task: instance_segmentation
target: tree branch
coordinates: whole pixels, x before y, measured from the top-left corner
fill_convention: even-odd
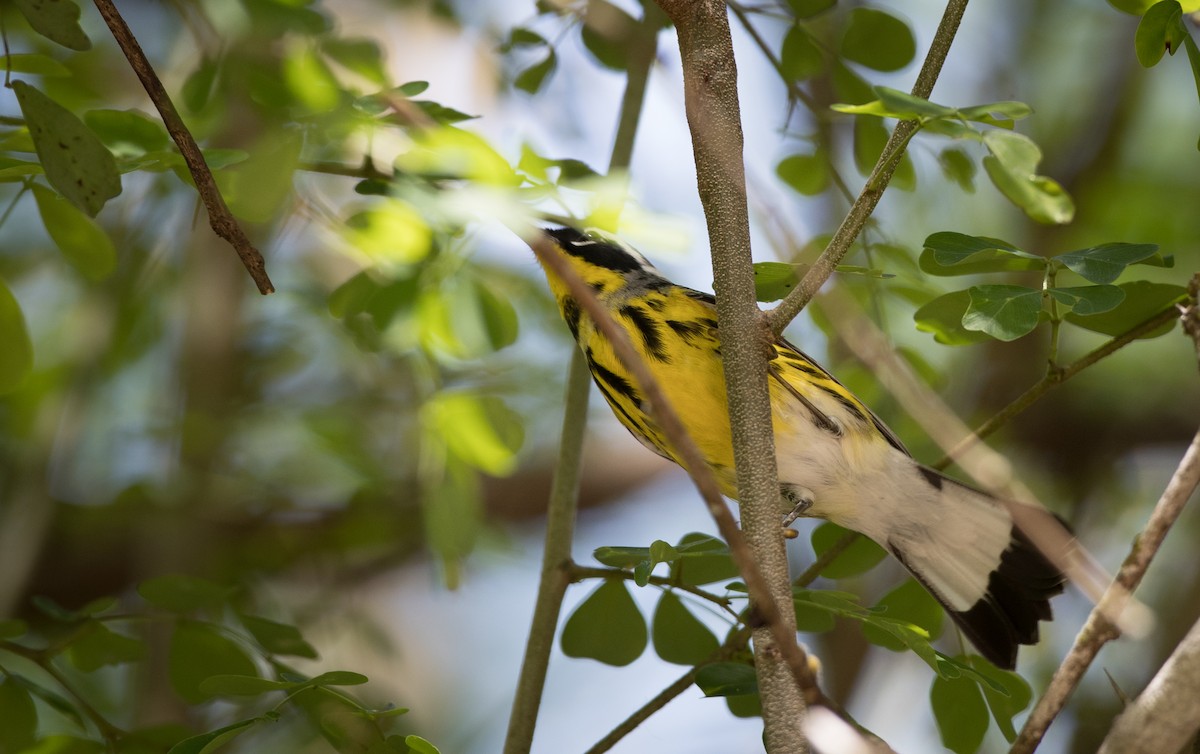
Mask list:
[[[1200,621],[1197,621],[1139,697],[1119,716],[1103,742],[1098,754],[1153,754],[1182,751],[1200,728]]]
[[[794,610],[778,607],[791,604],[791,589],[780,517],[780,502],[766,364],[773,347],[755,297],[743,155],[743,139],[737,90],[737,73],[726,6],[723,0],[657,0],[676,26],[683,71],[685,107],[692,139],[699,195],[705,212],[712,258],[717,316],[742,525],[754,562],[764,577],[760,591],[752,592],[752,605],[762,611],[766,624],[754,633],[754,652],[763,712],[765,745],[768,752],[800,752],[808,749],[803,730],[806,692],[815,689],[802,651],[796,642]]]
[[[208,212],[211,227],[217,235],[232,245],[261,293],[266,296],[275,290],[267,274],[262,255],[251,243],[225,203],[201,151],[169,97],[133,34],[111,0],[94,0],[95,4],[159,113],[167,129],[184,158],[200,196]]]
[[[780,334],[817,292],[833,272],[846,254],[873,212],[889,182],[908,142],[917,128],[917,121],[898,121],[865,185],[827,247],[802,280],[781,303],[767,314],[771,330],[776,334]],[[969,0],[949,0],[943,16],[912,90],[914,96],[928,99],[939,75]]]
[[[1049,726],[1059,713],[1102,647],[1120,635],[1119,630],[1106,616],[1119,614],[1141,581],[1149,564],[1200,481],[1200,432],[1197,432],[1144,528],[1122,565],[1115,580],[1092,611],[1069,653],[1053,676],[1047,689],[1030,715],[1011,749],[1009,754],[1029,754],[1036,749]]]

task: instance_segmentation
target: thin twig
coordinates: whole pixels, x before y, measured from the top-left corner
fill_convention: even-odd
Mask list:
[[[737,620],[738,614],[731,609],[732,598],[718,595],[690,584],[682,583],[667,577],[650,575],[646,583],[682,591],[714,604],[728,612]],[[571,562],[566,568],[569,579],[573,583],[588,579],[618,579],[636,581],[636,574],[628,570],[617,568],[607,568],[584,566]]]
[[[208,212],[210,224],[215,233],[232,245],[261,293],[267,295],[275,290],[267,274],[262,254],[253,246],[227,206],[199,147],[183,121],[130,29],[110,0],[94,0],[95,4],[159,113],[166,127],[184,158],[200,196]]]
[[[1140,583],[1150,563],[1200,481],[1200,432],[1197,432],[1129,554],[1123,563],[1113,583],[1092,611],[1068,654],[1052,678],[1046,690],[1030,715],[1011,749],[1009,754],[1029,754],[1036,749],[1049,726],[1059,713],[1102,647],[1108,642],[1120,636],[1120,631],[1106,616],[1119,615],[1132,593]]]
[[[822,254],[803,279],[779,305],[766,314],[772,331],[778,335],[806,305],[834,271],[852,245],[874,210],[889,182],[907,143],[915,132],[917,122],[904,120],[898,122],[862,190]],[[928,98],[939,75],[969,0],[949,0],[943,16],[912,90],[914,96]]]

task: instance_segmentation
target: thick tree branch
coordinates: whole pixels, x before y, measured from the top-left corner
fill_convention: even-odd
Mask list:
[[[1119,614],[1141,581],[1147,568],[1188,500],[1200,482],[1200,431],[1190,445],[1111,586],[1092,611],[1069,653],[1052,678],[1050,684],[1030,715],[1009,754],[1029,754],[1036,749],[1049,726],[1059,713],[1102,647],[1108,642],[1119,637],[1120,632],[1106,616]]]
[[[211,227],[217,235],[232,245],[261,293],[267,295],[275,290],[267,274],[262,255],[251,243],[225,203],[200,149],[183,121],[137,41],[111,0],[94,0],[95,4],[159,113],[168,131],[180,150],[208,213]]]
[[[827,247],[802,280],[782,302],[767,314],[772,332],[780,334],[817,292],[833,272],[846,254],[873,212],[890,180],[909,140],[915,132],[917,125],[915,121],[899,121],[893,131],[865,185]],[[949,0],[943,16],[912,90],[914,96],[928,99],[939,75],[967,5],[967,0]]]
[[[763,712],[766,749],[770,752],[798,752],[808,750],[803,731],[805,702],[802,692],[814,687],[810,679],[801,677],[808,667],[796,641],[794,611],[779,606],[791,605],[791,589],[780,519],[780,502],[766,364],[772,344],[756,302],[750,242],[737,73],[726,6],[723,0],[658,0],[676,27],[682,61],[685,105],[693,146],[699,195],[704,208],[711,247],[720,341],[743,530],[758,568],[764,576],[763,591],[752,594],[753,605],[762,612],[767,624],[754,633],[754,651]],[[789,673],[789,660],[796,664]]]
[[[1117,718],[1097,754],[1158,754],[1162,752],[1180,752],[1200,729],[1200,621],[1197,621],[1139,697]]]

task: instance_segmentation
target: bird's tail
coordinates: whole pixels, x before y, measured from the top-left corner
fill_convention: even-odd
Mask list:
[[[981,654],[1000,668],[1012,669],[1016,661],[1018,645],[1038,642],[1038,621],[1052,619],[1050,598],[1062,592],[1065,581],[1064,573],[1044,556],[1014,524],[1008,504],[925,467],[914,464],[914,469],[933,490],[933,494],[916,505],[933,507],[936,511],[924,510],[923,520],[936,520],[935,526],[893,527],[884,544],[907,569],[931,592]]]

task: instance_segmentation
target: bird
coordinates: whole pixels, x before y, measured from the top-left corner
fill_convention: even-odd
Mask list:
[[[818,363],[782,337],[775,338],[768,365],[768,381],[780,490],[780,508],[785,526],[798,516],[822,518],[868,537],[889,552],[935,598],[979,653],[999,668],[1014,669],[1019,645],[1037,644],[1040,621],[1052,620],[1051,598],[1063,591],[1065,576],[1012,521],[1011,505],[918,462],[881,419]],[[736,500],[737,491],[715,296],[671,282],[637,251],[606,236],[567,227],[543,229],[563,258],[584,281],[613,320],[626,331],[714,473],[724,495]],[[682,466],[681,461],[656,423],[637,383],[560,277],[544,262],[543,268],[560,313],[585,358],[594,383],[619,422],[646,448]]]

